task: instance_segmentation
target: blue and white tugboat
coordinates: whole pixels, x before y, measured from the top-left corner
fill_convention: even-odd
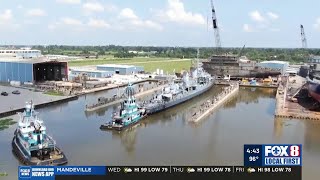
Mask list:
[[[121,106],[119,112],[113,114],[112,121],[111,121],[100,126],[100,129],[107,130],[116,130],[120,131],[125,129],[126,128],[138,123],[141,120],[147,115],[145,109],[138,106],[136,102],[136,98],[134,96],[134,88],[133,88],[131,83],[130,82],[128,86],[125,90],[125,94],[127,98],[122,102],[121,101]]]
[[[12,141],[12,151],[24,165],[60,165],[67,163],[67,159],[63,152],[55,145],[55,141],[51,137],[46,134],[46,128],[44,125],[42,120],[38,118],[34,110],[34,106],[32,102],[26,104],[25,109],[23,113],[19,113],[20,119]]]

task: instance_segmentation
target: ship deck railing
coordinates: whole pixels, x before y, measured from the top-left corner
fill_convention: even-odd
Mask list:
[[[55,146],[55,144],[53,143],[42,143],[43,147],[42,145],[42,148],[51,148]],[[39,150],[39,148],[40,150],[39,145],[34,145],[36,146],[29,146],[29,150],[32,151]]]

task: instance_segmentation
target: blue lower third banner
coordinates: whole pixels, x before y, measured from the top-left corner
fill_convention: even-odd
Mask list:
[[[106,175],[106,166],[19,166],[18,174],[19,180],[22,179],[37,179],[54,180],[56,175],[65,175],[63,176],[70,175]]]

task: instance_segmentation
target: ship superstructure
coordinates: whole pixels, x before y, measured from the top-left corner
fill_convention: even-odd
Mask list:
[[[163,88],[161,93],[156,95],[149,101],[144,103],[143,105],[146,109],[148,114],[152,114],[169,108],[184,102],[205,92],[209,90],[214,84],[214,78],[203,69],[200,63],[198,57],[194,63],[194,66],[190,69],[190,73],[185,71],[182,75],[182,79],[181,82],[174,83],[174,82],[170,83],[165,87]]]
[[[67,160],[63,152],[57,147],[55,142],[52,137],[46,134],[47,129],[44,123],[41,119],[37,117],[37,114],[34,110],[34,104],[31,102],[26,104],[24,112],[19,114],[20,118],[18,124],[18,126],[14,134],[14,137],[12,141],[12,146],[14,154],[18,157],[21,162],[27,165],[61,165],[67,163]]]
[[[260,67],[256,61],[252,61],[248,59],[244,56],[238,57],[240,56],[228,55],[214,55],[210,57],[208,61],[204,62],[203,63],[203,67],[206,71],[212,75],[217,76],[222,76],[229,75],[232,77],[258,77],[256,78],[280,75],[281,74],[281,70],[277,70],[268,68]]]
[[[139,107],[136,101],[136,99],[134,95],[134,88],[133,88],[131,83],[129,83],[127,88],[125,89],[125,93],[127,97],[127,98],[120,103],[120,107],[119,112],[115,113],[113,116],[111,121],[107,123],[100,126],[100,129],[115,130],[122,130],[137,123],[145,117],[146,117],[146,112],[144,108]]]

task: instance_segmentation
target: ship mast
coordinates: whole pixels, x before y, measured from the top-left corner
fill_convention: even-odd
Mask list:
[[[199,53],[200,55],[199,51],[199,47],[197,50],[197,60],[196,58],[197,67],[196,65],[197,71],[197,77],[199,77]]]

